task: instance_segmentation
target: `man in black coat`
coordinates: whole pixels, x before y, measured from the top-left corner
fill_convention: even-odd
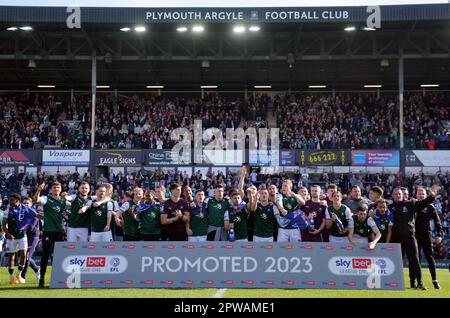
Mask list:
[[[429,265],[429,269],[432,277],[433,286],[437,289],[441,289],[437,280],[436,273],[436,266],[433,254],[433,241],[434,241],[437,245],[441,243],[443,234],[443,230],[441,222],[436,210],[433,204],[430,204],[422,210],[415,211],[416,217],[416,222],[415,226],[416,232],[416,237],[419,251],[422,249]],[[422,187],[417,188],[416,197],[418,201],[423,200],[427,197],[426,189]],[[433,240],[432,235],[430,224],[431,219],[434,223],[436,236]]]
[[[409,265],[409,273],[411,288],[415,288],[421,290],[426,290],[422,282],[421,270],[419,260],[417,241],[415,235],[415,212],[423,209],[434,202],[434,198],[437,191],[434,185],[430,192],[430,196],[424,200],[420,201],[410,201],[404,200],[400,187],[395,188],[392,195],[393,203],[389,205],[389,210],[393,213],[394,219],[394,224],[392,232],[392,243],[401,243],[402,257],[406,253]],[[419,282],[416,287],[415,281]]]

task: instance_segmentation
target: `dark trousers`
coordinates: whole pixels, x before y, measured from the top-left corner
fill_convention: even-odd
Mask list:
[[[168,240],[171,241],[187,241],[187,235],[185,231],[181,232],[182,231],[167,231]]]
[[[43,234],[42,242],[43,246],[43,252],[40,266],[41,280],[43,280],[46,273],[49,258],[52,254],[54,249],[54,246],[55,242],[59,241],[63,241],[63,237],[64,233],[62,232],[48,232],[44,231]]]
[[[140,241],[140,238],[136,236],[127,235],[123,235],[123,241]]]
[[[421,269],[419,259],[417,242],[415,236],[411,235],[412,236],[406,236],[393,239],[393,243],[401,243],[402,259],[406,253],[408,261],[409,267],[409,272],[410,282],[415,282],[416,278],[419,284],[423,283],[422,282]]]
[[[427,260],[429,266],[429,270],[432,278],[432,280],[436,280],[436,265],[435,260],[433,255],[432,238],[430,233],[420,234],[422,233],[416,233],[416,237],[418,245],[418,251],[422,250]],[[419,260],[420,258],[420,252],[419,254]]]
[[[35,273],[36,272],[40,269],[39,268],[34,261],[33,257],[36,251],[37,246],[39,242],[39,239],[40,233],[37,233],[33,236],[29,236],[27,237],[28,241],[28,252],[26,261],[25,266],[22,272],[22,277],[26,279],[26,274],[29,267],[31,267]]]
[[[141,234],[140,237],[141,240],[144,241],[160,241],[161,239],[160,235],[143,234]]]

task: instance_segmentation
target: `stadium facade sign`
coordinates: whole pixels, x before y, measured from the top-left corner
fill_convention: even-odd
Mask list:
[[[112,149],[110,150],[101,150],[95,151],[95,164],[98,166],[142,166],[142,150],[120,150]]]
[[[359,166],[392,167],[396,167],[400,166],[400,151],[396,150],[351,150],[351,166]]]
[[[366,22],[375,15],[385,21],[443,20],[447,20],[450,15],[450,6],[446,4],[428,4],[406,5],[372,6],[298,7],[281,6],[277,7],[253,7],[243,8],[235,7],[220,8],[210,7],[152,8],[150,3],[150,7],[96,7],[62,6],[58,7],[30,6],[0,6],[0,20],[4,22],[12,21],[17,22],[27,22],[66,23],[68,19],[80,20],[72,26],[66,25],[70,28],[74,27],[80,28],[83,23],[164,23],[199,22],[221,23],[226,22],[274,22],[278,23],[301,22],[336,22],[340,21],[353,22]]]
[[[152,149],[148,150],[144,150],[144,164],[149,166],[156,165],[156,166],[163,165],[173,165],[172,158],[172,151],[169,149]]]
[[[300,150],[298,157],[300,166],[348,166],[348,151],[344,150]]]
[[[39,151],[31,150],[18,150],[2,149],[0,152],[0,166],[26,165],[33,165],[38,164],[39,160]]]
[[[43,150],[42,155],[42,164],[46,166],[61,166],[65,165],[76,166],[88,166],[90,162],[90,150]]]
[[[408,166],[438,167],[444,166],[449,167],[450,165],[450,150],[405,150],[405,165]]]
[[[366,244],[359,245],[320,243],[270,243],[208,242],[200,243],[178,242],[121,242],[86,243],[56,242],[50,288],[230,288],[261,288],[364,289],[404,290],[403,266],[399,244],[380,244],[372,251],[368,250]]]
[[[280,153],[280,165],[283,166],[296,166],[297,164],[297,151],[295,150],[281,150]]]

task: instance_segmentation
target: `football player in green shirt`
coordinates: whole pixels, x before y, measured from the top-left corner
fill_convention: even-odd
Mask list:
[[[276,201],[276,204],[269,202],[269,191],[265,188],[259,189],[259,201],[254,209],[250,209],[254,216],[253,235],[253,242],[273,242],[273,231],[279,217],[279,209],[277,206],[277,204],[281,204],[280,201]]]
[[[63,213],[66,208],[66,202],[65,198],[60,196],[61,192],[61,183],[57,182],[53,182],[50,189],[48,196],[41,196],[41,192],[45,187],[45,183],[39,185],[34,197],[34,202],[43,206],[44,215],[43,217],[44,223],[42,240],[43,250],[40,267],[41,276],[39,282],[39,288],[44,288],[44,281],[49,258],[53,252],[55,241],[63,241],[64,234],[63,221]]]

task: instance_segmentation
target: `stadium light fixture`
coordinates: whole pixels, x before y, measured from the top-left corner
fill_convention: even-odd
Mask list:
[[[328,86],[324,85],[310,85],[307,87],[315,89],[318,88],[325,88]]]
[[[162,89],[165,87],[162,85],[147,85],[146,88],[149,89]]]
[[[120,31],[124,32],[128,32],[132,29],[128,27],[124,27],[120,29]]]
[[[356,30],[357,29],[353,26],[349,26],[344,29],[344,30],[348,32],[351,32]]]
[[[36,87],[41,88],[55,88],[55,85],[39,85]]]
[[[365,31],[376,31],[376,29],[374,28],[366,27],[361,28]]]
[[[424,88],[431,87],[439,87],[439,84],[421,84],[420,87]]]
[[[260,27],[258,26],[252,25],[254,26],[250,26],[249,29],[250,32],[256,32],[260,30]]]
[[[245,27],[241,25],[238,25],[234,27],[233,30],[234,33],[244,33],[246,31]]]
[[[146,31],[146,27],[142,26],[136,26],[134,29],[135,31],[141,33],[139,32],[144,32]]]
[[[19,28],[24,31],[30,31],[34,29],[30,26],[24,26]]]
[[[12,31],[17,31],[18,29],[18,27],[12,26],[14,27],[9,27],[5,30]]]
[[[176,29],[178,32],[185,32],[189,29],[187,27],[183,26],[179,27]]]
[[[270,89],[273,87],[270,85],[255,85],[254,88],[257,89]]]
[[[100,89],[104,88],[102,89],[108,89],[111,87],[108,85],[97,85],[96,88],[102,88]]]
[[[364,88],[380,88],[383,86],[378,84],[373,85],[371,84],[367,84],[369,85],[364,85]]]
[[[216,85],[203,85],[199,87],[202,89],[216,89],[219,87]]]
[[[200,25],[196,25],[192,27],[192,31],[198,33],[202,32],[204,31],[204,27]]]

